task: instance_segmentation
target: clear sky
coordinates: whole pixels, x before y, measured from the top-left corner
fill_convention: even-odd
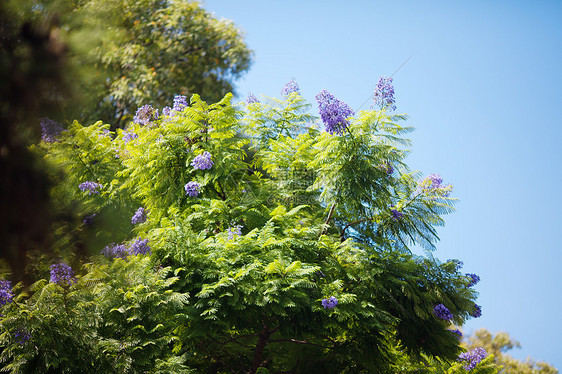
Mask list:
[[[484,326],[493,332],[506,331],[523,345],[509,352],[513,357],[545,360],[562,370],[561,336],[562,296],[562,246],[559,234],[562,229],[562,210],[560,166],[562,159],[562,13],[562,1],[348,1],[328,1],[207,0],[204,7],[217,17],[230,19],[245,32],[247,44],[256,52],[253,67],[236,85],[242,101],[248,92],[278,97],[284,84],[293,77],[298,81],[303,96],[317,108],[314,96],[324,88],[356,110],[371,95],[379,77],[391,75],[412,55],[411,59],[394,75],[398,112],[410,114],[408,124],[417,128],[409,137],[413,142],[412,154],[407,161],[410,166],[426,174],[441,173],[445,182],[455,185],[454,195],[460,199],[455,213],[445,217],[447,225],[439,230],[441,241],[434,255],[442,260],[457,258],[464,261],[464,271],[479,274],[483,280],[476,286],[483,315],[463,326],[466,334]]]

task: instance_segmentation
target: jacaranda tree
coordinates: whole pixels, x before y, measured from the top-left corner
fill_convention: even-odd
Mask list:
[[[215,104],[207,104],[197,96],[176,96],[172,107],[159,111],[148,105],[140,107],[126,129],[113,132],[102,121],[85,127],[75,121],[67,131],[45,125],[44,141],[34,149],[63,177],[51,192],[60,209],[79,213],[70,223],[52,228],[60,257],[33,268],[40,280],[27,288],[4,281],[1,286],[0,358],[6,370],[19,373],[37,372],[226,373],[367,373],[371,372],[494,373],[493,357],[480,348],[465,352],[460,346],[460,325],[469,318],[480,316],[480,307],[475,304],[477,275],[462,273],[459,260],[440,261],[431,254],[438,239],[436,228],[443,224],[442,216],[453,210],[452,188],[437,173],[425,177],[407,168],[406,115],[392,114],[394,103],[391,79],[381,79],[375,93],[375,109],[356,112],[325,89],[316,96],[321,120],[312,115],[294,80],[284,88],[281,99],[249,97],[247,103],[232,105],[230,94]],[[425,255],[415,255],[410,251],[415,245],[426,249]]]

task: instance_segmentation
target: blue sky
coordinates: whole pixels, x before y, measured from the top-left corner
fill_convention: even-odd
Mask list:
[[[483,312],[482,318],[470,320],[464,327],[465,334],[484,326],[493,332],[506,331],[523,345],[509,352],[513,357],[545,360],[562,370],[562,356],[560,350],[562,295],[562,246],[560,238],[562,202],[559,191],[562,156],[562,124],[560,112],[562,101],[562,2],[548,1],[438,1],[356,1],[344,6],[341,1],[296,1],[207,0],[204,7],[217,17],[230,19],[245,32],[247,44],[255,51],[254,65],[236,84],[242,100],[248,92],[278,97],[282,86],[293,77],[298,81],[303,95],[316,107],[314,96],[324,88],[356,110],[371,95],[379,77],[391,75],[412,55],[411,59],[394,75],[398,112],[410,114],[408,124],[417,128],[409,137],[414,142],[408,165],[426,174],[440,173],[446,182],[455,185],[454,195],[460,199],[455,213],[446,217],[447,225],[439,230],[441,241],[435,254],[439,259],[458,258],[465,262],[464,271],[481,275],[482,281],[476,286]]]

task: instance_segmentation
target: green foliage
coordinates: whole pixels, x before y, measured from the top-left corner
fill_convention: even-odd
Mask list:
[[[2,323],[4,353],[2,358],[10,370],[28,370],[31,361],[41,372],[101,368],[123,372],[177,372],[188,368],[198,372],[344,372],[352,373],[414,371],[427,366],[434,372],[458,373],[463,370],[456,359],[461,350],[457,336],[447,329],[467,321],[477,294],[467,286],[468,280],[451,262],[441,263],[428,251],[425,257],[413,255],[408,248],[418,244],[433,250],[442,215],[450,212],[455,199],[448,196],[449,189],[430,188],[404,165],[408,141],[399,137],[409,129],[397,124],[406,117],[379,111],[361,111],[341,137],[320,131],[303,98],[294,92],[284,99],[233,107],[230,94],[211,106],[194,94],[188,107],[143,126],[132,122],[126,129],[108,133],[109,126],[99,123],[84,127],[76,122],[55,143],[41,145],[34,150],[63,174],[51,192],[61,203],[61,212],[70,206],[82,214],[98,213],[91,227],[76,219],[55,227],[59,254],[68,256],[70,247],[85,246],[97,251],[112,242],[130,244],[135,237],[149,239],[152,256],[110,260],[97,256],[80,270],[79,282],[67,289],[42,280],[11,304]],[[22,325],[32,333],[32,338],[21,347],[9,334]],[[191,162],[205,151],[211,153],[211,169],[195,169]],[[436,304],[445,304],[455,317],[449,322],[437,318],[432,311]],[[148,221],[133,225],[130,218],[140,205],[148,210]],[[79,190],[80,183],[99,182],[99,194]],[[185,195],[184,184],[198,182],[198,196]],[[46,342],[55,340],[70,346],[68,356]],[[489,359],[478,366],[480,374],[494,372]],[[322,300],[334,297],[339,303],[333,308],[323,308]],[[398,219],[391,210],[403,213]]]
[[[14,373],[90,373],[101,372],[108,373],[141,372],[146,373],[187,372],[180,356],[171,353],[178,336],[174,332],[185,319],[182,310],[188,299],[187,295],[169,290],[178,278],[166,276],[168,269],[155,269],[147,257],[131,257],[126,260],[111,261],[101,258],[85,266],[86,273],[74,285],[64,287],[41,280],[23,290],[15,300],[3,309],[4,317],[0,323],[0,344],[4,347],[0,359],[5,365],[3,369]],[[17,331],[29,333],[30,337],[28,341],[18,342]]]

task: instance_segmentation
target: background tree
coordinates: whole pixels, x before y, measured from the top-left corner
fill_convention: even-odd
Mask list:
[[[518,360],[505,353],[516,347],[520,347],[520,343],[514,340],[506,332],[500,332],[494,335],[485,329],[480,329],[467,339],[466,345],[470,349],[478,346],[485,348],[488,352],[493,353],[495,363],[502,366],[498,373],[505,374],[557,374],[558,370],[547,363],[539,361],[535,361],[529,358],[525,361]]]
[[[196,92],[205,100],[218,101],[228,92],[233,92],[233,81],[249,69],[251,53],[244,41],[242,33],[229,20],[217,20],[196,1],[124,0],[83,0],[75,1],[67,23],[71,29],[80,20],[92,26],[90,30],[94,29],[97,46],[91,50],[82,50],[78,46],[75,58],[87,68],[94,68],[97,77],[86,71],[82,91],[87,104],[77,112],[70,111],[69,118],[79,118],[83,121],[92,123],[99,120],[112,124],[113,128],[122,126],[132,119],[138,107],[148,104],[162,107],[171,101],[176,94],[189,95]],[[86,40],[93,39],[90,34]]]

